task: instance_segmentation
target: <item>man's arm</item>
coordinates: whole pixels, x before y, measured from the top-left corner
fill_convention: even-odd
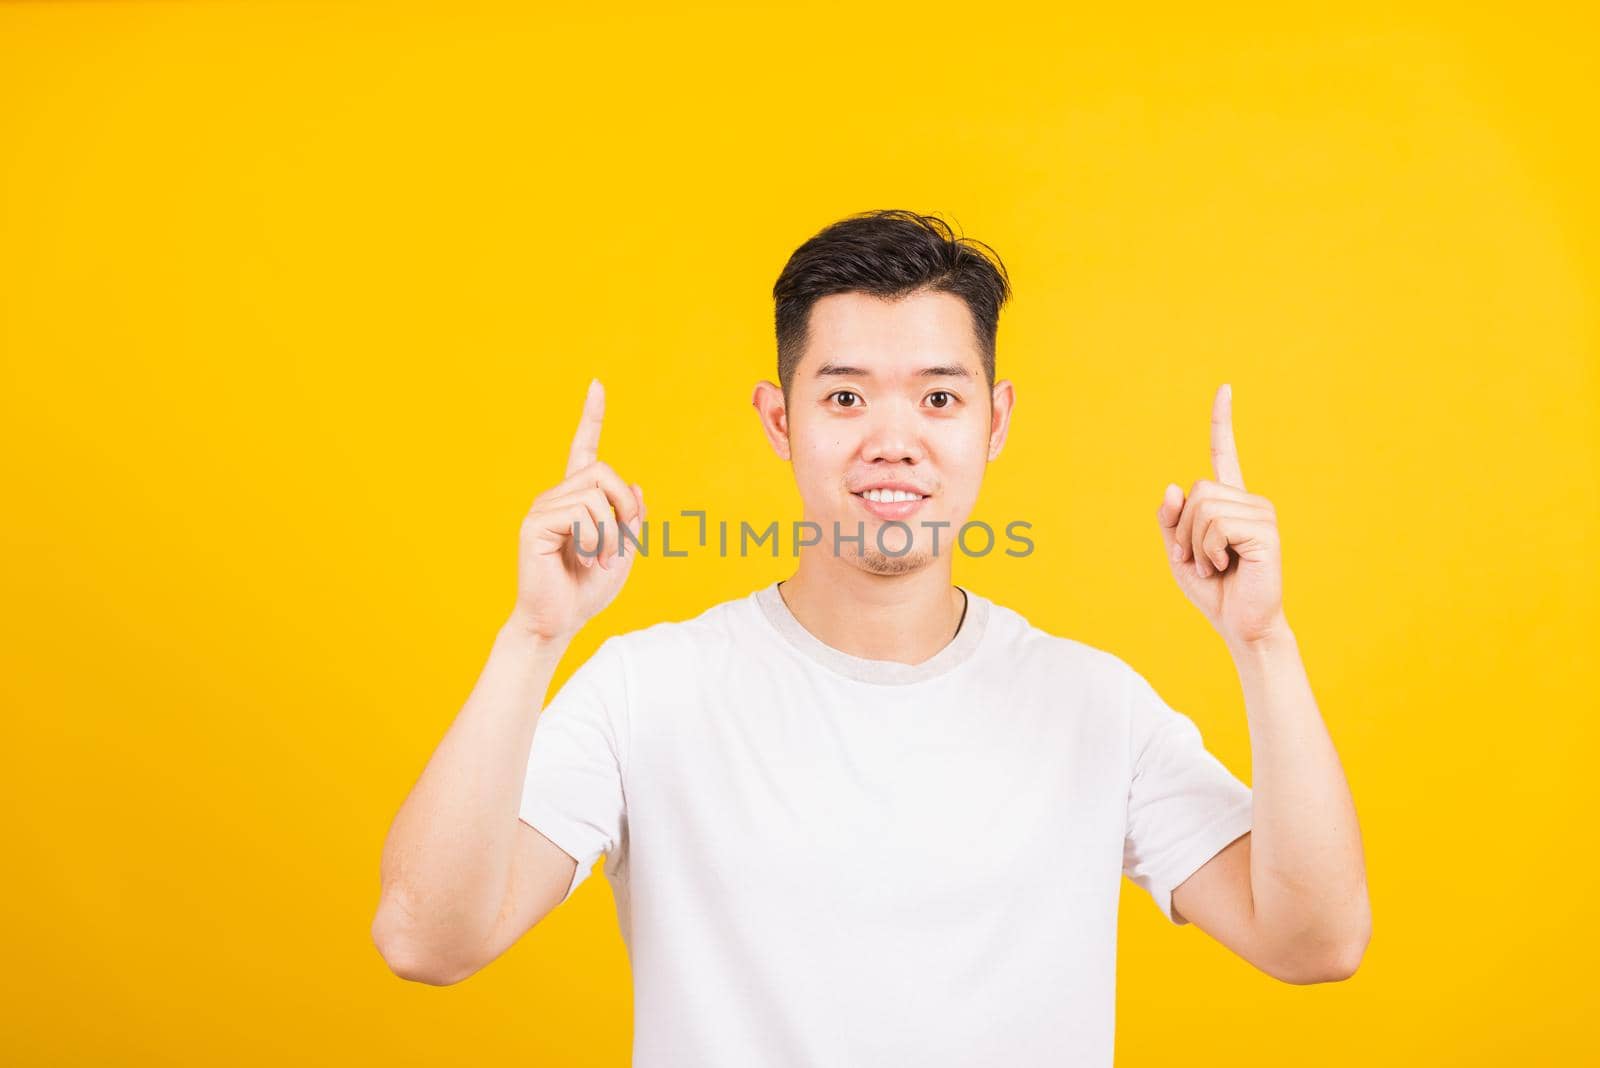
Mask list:
[[[1172,892],[1173,906],[1181,915],[1262,970],[1289,983],[1312,983],[1345,979],[1354,973],[1369,941],[1372,927],[1362,846],[1354,803],[1337,753],[1314,700],[1293,632],[1285,622],[1280,630],[1252,642],[1229,646],[1244,692],[1252,749],[1253,784],[1252,831],[1221,851]]]
[[[1281,547],[1275,506],[1267,498],[1246,491],[1233,432],[1230,386],[1223,384],[1213,398],[1210,439],[1215,480],[1196,482],[1187,497],[1177,485],[1168,485],[1157,515],[1172,574],[1183,592],[1224,638],[1238,672],[1246,703],[1253,767],[1252,830],[1217,854],[1171,893],[1176,911],[1264,971],[1288,982],[1305,983],[1347,978],[1355,971],[1370,938],[1371,923],[1362,846],[1353,800],[1336,751],[1316,705],[1295,639],[1283,611]]]
[[[541,706],[563,648],[539,640],[511,621],[500,629],[480,679],[396,815],[384,845],[380,870],[382,891],[372,927],[373,940],[390,968],[402,978],[437,985],[456,983],[495,959],[560,902],[575,872],[576,861],[515,816],[536,721],[530,710]]]
[[[370,933],[384,960],[400,977],[437,985],[460,981],[496,958],[565,898],[579,862],[517,816],[539,710],[562,655],[577,631],[616,596],[631,569],[634,554],[625,551],[619,527],[628,526],[636,545],[644,511],[642,487],[628,484],[596,457],[605,407],[602,387],[591,381],[562,482],[536,497],[520,531],[517,599],[510,617],[499,631],[480,679],[398,812],[384,844],[380,871],[382,891]]]

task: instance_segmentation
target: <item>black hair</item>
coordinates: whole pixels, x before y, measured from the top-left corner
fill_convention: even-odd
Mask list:
[[[997,253],[985,243],[957,235],[943,219],[904,210],[890,209],[858,213],[827,226],[793,252],[774,286],[779,381],[786,397],[805,348],[811,308],[820,298],[837,293],[860,292],[891,300],[924,291],[949,293],[962,298],[970,310],[989,385],[995,382],[995,351],[999,312],[1011,293],[1008,274]]]

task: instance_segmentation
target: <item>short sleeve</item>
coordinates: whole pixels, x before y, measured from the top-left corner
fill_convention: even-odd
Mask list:
[[[1128,667],[1125,672],[1133,760],[1124,851],[1124,874],[1152,896],[1162,913],[1175,924],[1189,922],[1173,911],[1171,892],[1215,855],[1252,828],[1252,791],[1205,748],[1198,728],[1189,717],[1169,707],[1142,675]]]
[[[519,818],[540,832],[578,862],[565,902],[590,873],[599,855],[616,851],[623,837],[626,818],[623,785],[628,707],[622,659],[614,639],[607,639],[588,660],[578,667],[537,718],[518,811]]]

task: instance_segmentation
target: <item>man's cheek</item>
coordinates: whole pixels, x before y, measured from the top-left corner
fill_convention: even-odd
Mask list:
[[[810,445],[798,456],[803,459],[807,471],[813,478],[826,477],[838,477],[843,466],[843,454],[833,442],[818,442]]]

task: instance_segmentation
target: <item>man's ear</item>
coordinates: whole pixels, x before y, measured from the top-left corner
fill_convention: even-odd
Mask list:
[[[992,408],[988,458],[991,462],[998,457],[1005,443],[1015,400],[1014,390],[1009,380],[1001,380],[993,385],[991,398]]]
[[[760,418],[762,426],[770,444],[780,459],[790,462],[791,456],[789,445],[786,401],[781,388],[769,381],[763,380],[756,385],[752,397],[752,403]]]

